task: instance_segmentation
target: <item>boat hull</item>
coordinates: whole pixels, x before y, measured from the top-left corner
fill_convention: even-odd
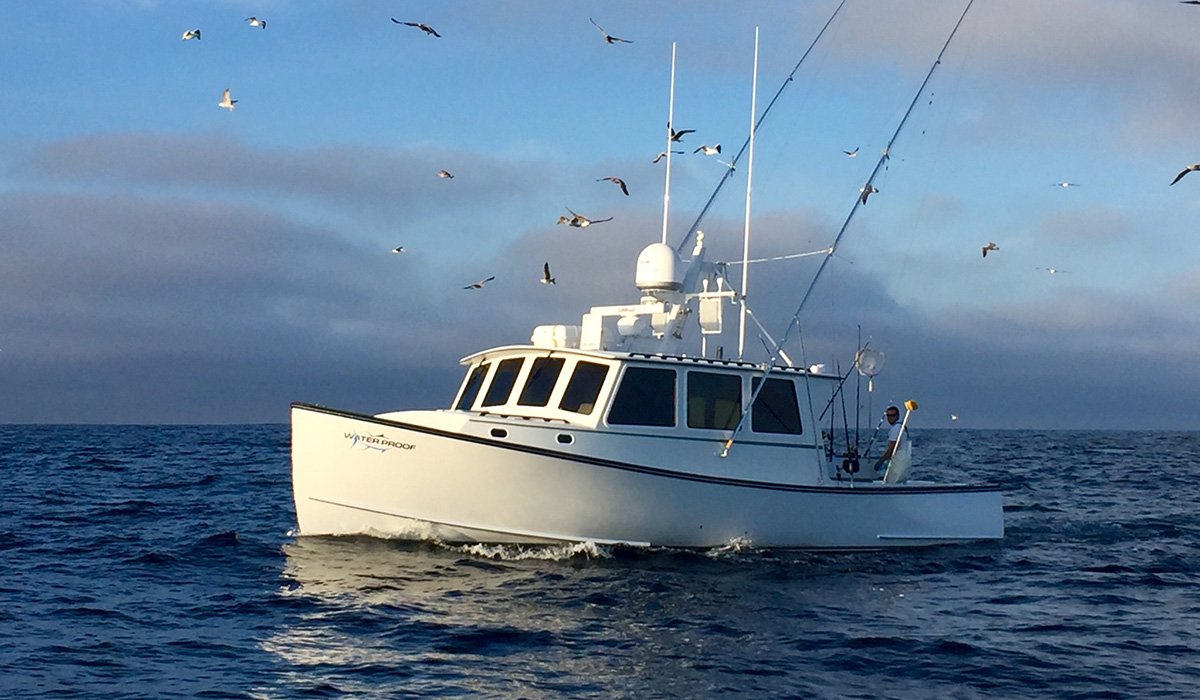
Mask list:
[[[744,540],[756,546],[816,549],[879,549],[1003,538],[1002,496],[995,487],[959,485],[809,485],[751,481],[678,471],[475,436],[456,431],[294,403],[292,410],[293,485],[300,535],[368,534],[413,539],[437,539],[450,542],[547,543],[584,541],[677,547],[708,548]]]

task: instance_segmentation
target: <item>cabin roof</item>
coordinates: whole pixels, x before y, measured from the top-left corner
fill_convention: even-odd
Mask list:
[[[497,347],[477,352],[461,359],[459,364],[468,365],[492,357],[507,357],[523,355],[549,356],[554,355],[573,355],[600,359],[651,364],[666,364],[723,368],[748,371],[763,369],[760,364],[732,359],[720,359],[658,353],[581,350],[573,348],[547,348],[528,345],[511,345]],[[796,375],[809,375],[813,377],[840,379],[837,375],[818,372],[811,372],[805,368],[776,365],[770,371]]]

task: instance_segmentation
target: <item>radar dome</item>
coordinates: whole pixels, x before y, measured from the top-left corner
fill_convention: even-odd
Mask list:
[[[677,275],[677,270],[679,266],[679,259],[673,248],[663,243],[655,243],[644,248],[638,256],[635,279],[637,288],[644,291],[658,291],[662,290],[677,291],[682,290],[682,284]]]

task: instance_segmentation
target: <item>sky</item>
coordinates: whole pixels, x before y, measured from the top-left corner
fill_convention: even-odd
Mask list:
[[[650,162],[664,147],[675,49],[674,125],[690,129],[672,163],[668,243],[679,245],[750,131],[755,27],[759,30],[757,111],[786,85],[755,136],[750,257],[782,256],[828,248],[967,3],[963,0],[847,0],[799,69],[797,64],[839,1],[418,2],[405,0],[42,0],[0,3],[0,72],[6,109],[0,124],[0,423],[285,423],[292,400],[364,412],[447,407],[464,374],[459,359],[486,347],[527,343],[536,324],[576,324],[590,306],[637,302],[633,273],[638,251],[662,238],[664,164]],[[856,212],[785,346],[792,358],[848,369],[860,340],[887,357],[870,393],[873,407],[914,398],[916,427],[1200,430],[1200,171],[1169,185],[1183,167],[1200,161],[1200,8],[1170,0],[976,0],[900,132],[868,203]],[[774,337],[781,338],[820,262],[811,257],[751,265],[747,302]],[[741,257],[748,169],[744,157],[702,223],[711,261]],[[582,230],[555,224],[568,209],[608,221]],[[591,21],[632,42],[608,44]],[[543,261],[551,263],[557,285],[539,284]],[[762,361],[761,341],[749,338],[747,359]],[[724,155],[705,157],[692,149],[718,143]],[[390,20],[427,23],[440,38]],[[623,177],[629,196],[598,177]],[[497,278],[480,291],[462,288],[489,275]],[[237,109],[217,107],[227,87]],[[736,335],[711,341],[735,349]]]

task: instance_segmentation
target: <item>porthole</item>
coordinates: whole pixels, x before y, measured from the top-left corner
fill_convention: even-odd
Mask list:
[[[501,438],[499,439],[507,438],[508,434],[508,430],[501,428],[492,428],[490,431],[490,435],[495,438]]]
[[[573,443],[574,439],[573,435],[560,433],[556,438],[558,443],[568,445]]]

